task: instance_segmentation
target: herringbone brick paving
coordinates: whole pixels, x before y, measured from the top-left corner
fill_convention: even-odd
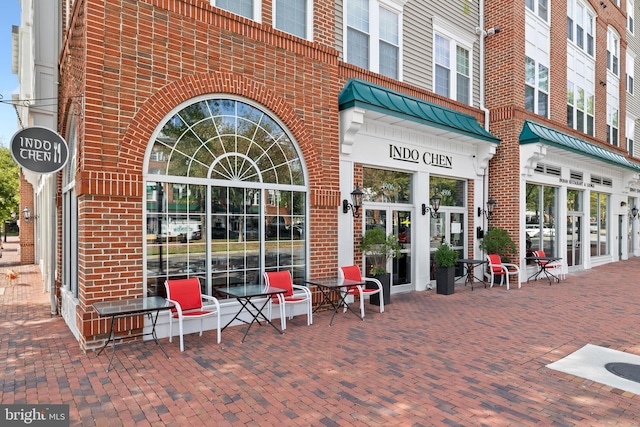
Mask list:
[[[153,343],[137,343],[117,351],[113,369],[105,373],[109,355],[84,354],[60,317],[50,317],[49,294],[43,292],[37,266],[16,267],[22,274],[13,286],[0,281],[5,290],[0,297],[0,353],[4,362],[0,391],[1,403],[70,403],[71,425],[94,426],[198,426],[202,425],[239,426],[565,426],[640,425],[640,398],[636,395],[544,367],[589,343],[640,355],[639,258],[572,274],[559,285],[541,281],[510,289],[456,286],[455,295],[439,295],[431,291],[393,296],[383,315],[368,305],[365,323],[349,313],[338,315],[330,328],[328,311],[315,314],[313,326],[306,326],[306,318],[300,315],[289,322],[285,335],[278,335],[271,327],[254,327],[244,343],[240,343],[244,326],[224,330],[222,345],[215,344],[215,331],[189,335],[185,340],[186,351],[181,354],[177,341],[161,340],[171,359],[166,359]]]

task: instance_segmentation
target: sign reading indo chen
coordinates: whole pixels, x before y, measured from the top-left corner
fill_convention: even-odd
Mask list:
[[[20,166],[32,172],[43,174],[56,172],[63,168],[67,162],[69,153],[66,141],[57,133],[47,128],[34,126],[20,130],[12,137],[11,144],[11,152],[14,159]]]

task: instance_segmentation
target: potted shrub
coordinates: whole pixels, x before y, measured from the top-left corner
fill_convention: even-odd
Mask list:
[[[458,253],[447,244],[443,243],[436,251],[434,256],[436,267],[436,283],[437,293],[440,294],[449,295],[454,293],[455,283],[455,269],[458,259]]]
[[[489,254],[498,254],[503,262],[510,262],[510,257],[516,255],[516,245],[506,230],[501,228],[491,227],[485,234],[479,245],[480,249]]]
[[[401,247],[395,235],[392,234],[386,235],[384,229],[377,227],[366,230],[362,238],[360,247],[364,255],[369,262],[371,267],[364,275],[373,277],[380,281],[383,285],[384,305],[390,304],[390,275],[386,269],[387,261],[398,256]],[[379,305],[379,295],[375,294],[370,297],[370,304]]]
[[[511,257],[515,256],[517,252],[515,243],[505,229],[493,227],[489,229],[485,234],[479,245],[480,249],[489,254],[497,254],[500,256],[502,263],[509,263]]]

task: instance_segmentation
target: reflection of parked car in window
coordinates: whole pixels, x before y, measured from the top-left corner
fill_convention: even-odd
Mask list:
[[[288,225],[284,217],[282,216],[275,216],[267,226],[267,237],[276,238],[276,237],[288,239],[301,239],[303,235],[303,225],[299,224]]]
[[[214,239],[238,239],[238,231],[229,230],[227,235],[227,228],[221,223],[215,223],[211,230],[211,237]]]
[[[535,238],[539,236],[540,234],[540,227],[537,225],[532,225],[530,224],[526,226],[526,232],[528,237],[531,238]],[[553,228],[547,227],[543,227],[542,232],[543,230],[543,236],[546,237],[551,237],[555,236],[555,229]]]

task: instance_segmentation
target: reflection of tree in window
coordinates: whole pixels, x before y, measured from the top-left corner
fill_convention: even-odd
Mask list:
[[[441,206],[450,206],[461,207],[466,205],[465,200],[465,181],[442,177],[432,176],[430,178],[430,190],[429,199],[436,194],[441,198],[440,203]]]
[[[368,168],[363,168],[363,189],[364,195],[363,199],[367,201],[389,203],[411,203],[411,192],[412,178],[411,174],[396,171]]]

